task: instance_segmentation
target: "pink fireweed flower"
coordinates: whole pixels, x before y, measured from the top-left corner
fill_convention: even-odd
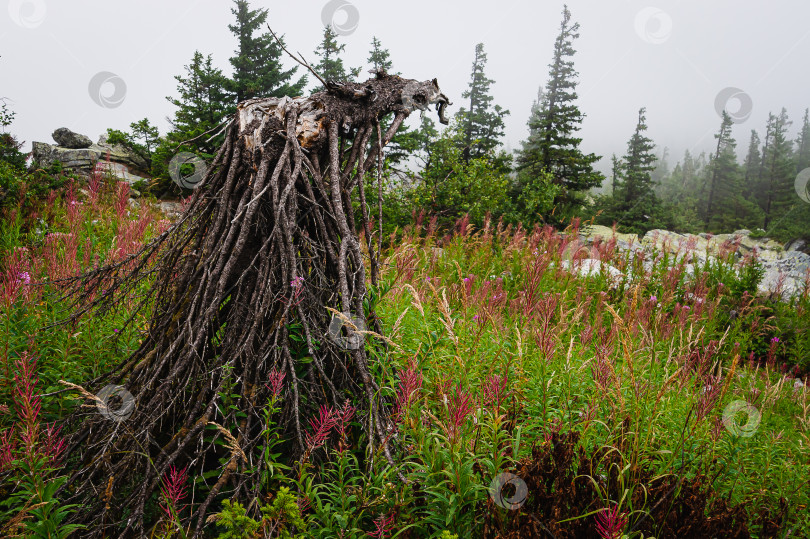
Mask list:
[[[335,412],[336,419],[335,424],[335,428],[336,432],[343,437],[346,435],[349,424],[354,416],[356,409],[347,399],[343,406]]]
[[[410,363],[408,367],[399,372],[400,381],[397,392],[393,413],[394,422],[398,424],[402,421],[403,417],[414,398],[414,395],[421,389],[423,378],[421,371],[419,371],[414,363]]]
[[[587,323],[580,334],[580,341],[583,346],[587,346],[593,339],[594,329],[593,325]]]
[[[380,539],[384,539],[393,531],[393,527],[395,515],[391,513],[392,514],[379,516],[374,522],[376,530],[372,532],[368,532],[368,536]]]
[[[471,414],[473,409],[471,396],[466,391],[462,390],[460,384],[457,384],[456,390],[448,397],[448,422],[446,428],[450,440],[454,443],[458,440],[464,425]]]
[[[714,376],[710,375],[705,378],[705,384],[698,399],[696,410],[696,422],[702,421],[712,410],[715,406],[721,394],[723,385],[720,376]]]
[[[9,306],[15,302],[20,296],[27,299],[29,290],[26,285],[30,284],[31,280],[29,269],[29,261],[26,255],[27,249],[15,249],[3,262],[5,269],[0,275],[0,302]]]
[[[494,375],[489,377],[483,387],[483,399],[482,403],[487,407],[494,403],[496,406],[496,413],[499,413],[503,402],[508,396],[507,384],[508,382],[508,375],[503,377],[499,375]]]
[[[463,285],[466,295],[470,295],[472,292],[472,290],[474,282],[474,275],[468,275],[470,276],[464,278],[463,281]]]
[[[592,368],[592,375],[597,386],[603,391],[613,382],[615,373],[613,366],[608,358],[606,353],[602,353],[601,347],[598,348],[595,362]]]
[[[52,463],[58,462],[67,447],[65,439],[60,436],[61,428],[54,423],[46,426],[45,430],[39,434],[45,434],[41,440],[42,446],[40,453],[48,457]]]
[[[8,465],[12,461],[19,442],[21,442],[25,458],[30,462],[44,457],[50,466],[55,466],[65,449],[65,442],[60,436],[60,429],[53,424],[43,425],[40,418],[41,400],[39,396],[36,360],[26,352],[15,362],[19,372],[14,374],[14,390],[12,394],[12,403],[17,420],[12,428],[6,431],[0,440],[0,468]]]
[[[348,448],[348,427],[357,409],[349,403],[347,399],[342,408],[336,411],[336,420],[335,429],[339,436],[338,447],[338,451],[342,453]]]
[[[777,349],[779,342],[779,337],[773,337],[770,342],[770,345],[767,357],[767,365],[772,367],[775,363],[775,358]]]
[[[628,523],[627,513],[620,513],[618,506],[614,506],[605,509],[596,514],[596,524],[597,532],[602,539],[619,539]]]
[[[304,284],[304,278],[299,276],[293,279],[290,283],[290,286],[292,290],[292,296],[290,302],[291,306],[296,306],[300,304],[303,299],[301,296],[304,291],[303,282]]]
[[[96,209],[101,193],[103,182],[103,176],[105,168],[105,164],[101,162],[97,162],[94,167],[94,169],[90,177],[88,185],[89,196],[93,209]],[[109,153],[108,151],[107,161],[109,164]]]
[[[66,203],[65,208],[66,208],[67,218],[70,229],[75,231],[81,219],[81,211],[82,205],[79,201],[75,200],[71,200]]]
[[[332,428],[337,424],[338,417],[334,409],[321,404],[318,417],[309,419],[313,432],[305,435],[305,442],[309,451],[311,452],[323,445],[326,441]]]
[[[273,395],[276,399],[280,398],[283,388],[283,381],[286,375],[283,371],[280,371],[274,367],[269,373],[268,377],[269,379],[269,384],[264,385],[271,391]]]
[[[37,394],[36,387],[38,380],[36,373],[36,360],[32,358],[25,352],[21,359],[16,361],[19,372],[14,374],[14,381],[15,383],[13,399],[18,416],[23,422],[27,430],[35,430],[38,423],[39,414],[41,410],[41,399]]]
[[[15,459],[14,455],[17,448],[17,441],[13,435],[13,429],[10,428],[0,431],[0,472],[5,471]]]
[[[117,198],[115,206],[116,212],[119,219],[123,218],[126,212],[128,204],[130,189],[128,182],[123,181],[118,183],[117,188]]]
[[[188,479],[187,470],[187,466],[179,470],[173,465],[162,479],[162,494],[164,499],[161,505],[161,507],[169,519],[173,519],[172,509],[174,509],[174,513],[178,514],[182,511],[183,507],[181,503],[187,496],[187,484]]]

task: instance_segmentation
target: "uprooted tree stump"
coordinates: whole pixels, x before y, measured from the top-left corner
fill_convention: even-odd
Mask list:
[[[369,366],[370,348],[382,346],[382,339],[372,336],[364,346],[344,346],[353,326],[344,323],[342,339],[328,335],[334,309],[348,319],[370,320],[370,327],[379,332],[378,322],[366,294],[365,249],[374,283],[378,266],[363,178],[382,164],[383,150],[409,113],[436,103],[442,122],[448,101],[434,81],[419,82],[382,74],[364,83],[327,84],[327,89],[309,97],[253,99],[240,104],[225,133],[227,138],[180,220],[135,256],[76,278],[76,301],[83,306],[75,316],[91,311],[105,312],[147,279],[155,279],[143,304],[151,311],[149,328],[139,348],[112,373],[88,384],[85,397],[111,385],[122,385],[134,400],[121,418],[80,409],[74,415],[69,450],[72,473],[66,495],[85,506],[77,518],[91,536],[144,534],[145,509],[159,496],[161,480],[171,467],[188,467],[190,477],[220,469],[206,484],[203,498],[194,500],[192,528],[199,534],[214,499],[222,495],[248,502],[260,497],[264,442],[262,410],[270,398],[269,376],[284,373],[284,395],[277,421],[295,457],[306,450],[306,419],[316,414],[321,405],[337,407],[349,400],[357,406],[371,455],[379,451],[391,459],[388,443],[390,421]],[[353,200],[360,205],[361,225],[354,223]],[[355,231],[361,227],[367,242],[364,249]]]

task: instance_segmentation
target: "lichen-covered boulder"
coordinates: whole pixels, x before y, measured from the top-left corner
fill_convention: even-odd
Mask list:
[[[55,131],[53,136],[59,145],[54,145],[42,142],[32,142],[32,153],[35,166],[45,168],[49,167],[56,162],[60,162],[65,170],[75,173],[80,176],[89,177],[94,171],[100,162],[102,168],[131,184],[149,178],[149,166],[146,159],[125,146],[108,143],[106,137],[102,136],[96,145],[87,137],[70,131],[65,128],[60,128]]]
[[[72,131],[67,128],[63,127],[57,129],[53,132],[52,137],[59,147],[74,149],[81,149],[88,148],[92,145],[92,141],[89,137]]]

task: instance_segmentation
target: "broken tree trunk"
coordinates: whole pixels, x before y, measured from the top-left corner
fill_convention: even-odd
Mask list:
[[[306,452],[306,419],[316,414],[320,406],[338,407],[350,400],[358,408],[371,455],[380,450],[390,459],[388,444],[389,419],[370,369],[368,348],[379,347],[382,341],[372,336],[364,346],[347,346],[352,324],[329,336],[332,308],[348,319],[371,320],[371,327],[379,331],[375,313],[364,311],[367,272],[351,205],[358,202],[374,282],[378,266],[363,185],[364,176],[381,161],[382,151],[410,112],[436,103],[442,122],[448,101],[434,81],[419,82],[381,74],[365,83],[328,84],[327,89],[306,98],[264,98],[243,102],[227,128],[226,140],[180,221],[143,250],[122,264],[103,268],[76,279],[76,301],[87,306],[75,315],[112,308],[146,278],[154,278],[146,303],[151,311],[148,332],[139,348],[117,370],[86,388],[96,394],[103,385],[122,385],[133,397],[126,414],[99,414],[80,409],[75,415],[69,453],[73,468],[68,496],[85,507],[77,517],[89,536],[144,534],[145,510],[156,501],[162,479],[172,466],[187,467],[192,478],[219,469],[194,499],[192,528],[199,534],[215,498],[225,496],[247,502],[260,497],[264,445],[262,411],[270,396],[269,378],[284,372],[282,409],[276,420],[296,456]],[[388,129],[381,127],[384,117],[392,116]]]

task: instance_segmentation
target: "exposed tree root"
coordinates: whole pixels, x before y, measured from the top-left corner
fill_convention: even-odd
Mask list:
[[[382,161],[382,150],[411,111],[436,104],[443,119],[447,100],[434,81],[418,82],[381,74],[365,83],[329,84],[328,89],[306,98],[256,99],[241,103],[227,130],[227,139],[181,220],[135,256],[121,264],[94,271],[75,280],[76,304],[89,305],[76,314],[115,308],[117,300],[130,294],[143,279],[155,278],[143,305],[152,310],[148,332],[138,350],[115,371],[87,386],[94,394],[107,384],[121,384],[135,398],[132,416],[117,422],[86,408],[75,413],[69,451],[73,471],[67,495],[85,506],[78,517],[88,536],[144,535],[145,511],[160,491],[161,479],[172,466],[188,466],[191,478],[220,467],[220,473],[207,481],[203,499],[194,499],[192,528],[199,535],[215,497],[225,495],[246,502],[260,495],[264,445],[262,409],[269,399],[268,377],[273,369],[285,373],[283,406],[278,422],[296,454],[304,453],[306,419],[317,413],[319,405],[340,406],[348,399],[356,405],[369,442],[369,454],[381,453],[391,458],[387,441],[389,420],[370,370],[367,350],[380,344],[376,339],[349,351],[328,333],[333,307],[349,319],[356,315],[379,331],[374,311],[368,312],[365,258],[355,231],[361,226],[365,233],[374,283],[378,266],[363,185],[364,176]],[[356,191],[363,221],[355,224],[351,197]],[[395,115],[387,131],[380,128],[382,118]]]

